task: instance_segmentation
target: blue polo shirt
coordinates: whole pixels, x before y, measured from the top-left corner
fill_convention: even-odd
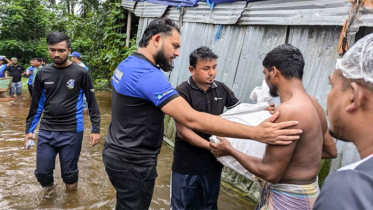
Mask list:
[[[31,85],[33,84],[33,73],[31,73],[29,77],[28,84]],[[33,71],[34,69],[34,67],[29,67],[28,69],[29,71]]]
[[[167,78],[162,71],[144,56],[136,52],[120,63],[113,75],[112,80],[112,120],[109,126],[108,133],[105,139],[105,143],[103,151],[103,155],[116,160],[145,165],[156,165],[157,157],[160,151],[163,139],[164,123],[164,114],[160,109],[172,100],[179,96],[176,90],[172,87]]]
[[[82,62],[78,64],[80,66],[84,68],[88,71],[90,69]]]
[[[6,64],[2,64],[1,66],[0,64],[0,78],[2,78],[6,75],[5,74],[7,68],[7,65]]]

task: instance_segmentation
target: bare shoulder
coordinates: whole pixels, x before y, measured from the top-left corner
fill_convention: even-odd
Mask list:
[[[315,107],[318,111],[321,110],[323,111],[323,108],[322,107],[314,97],[310,95],[308,95],[311,100],[313,103]]]
[[[300,124],[296,127],[298,128],[305,129],[315,123],[319,123],[320,119],[319,118],[320,114],[318,110],[315,105],[314,105],[312,100],[306,96],[302,96],[304,97],[299,97],[295,100],[291,100],[285,103],[280,104],[275,110],[280,112],[280,116],[276,122],[291,121],[295,120],[299,122]]]
[[[279,118],[275,121],[278,122],[294,120],[298,120],[296,119],[300,111],[300,109],[299,105],[289,102],[285,102],[287,103],[281,103],[280,105],[276,107],[275,111],[278,111],[280,114]]]

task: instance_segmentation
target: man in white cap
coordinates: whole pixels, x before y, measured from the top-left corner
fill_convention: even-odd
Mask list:
[[[327,104],[328,116],[330,124],[330,134],[336,138],[345,141],[355,144],[362,160],[344,167],[327,177],[324,183],[320,194],[315,204],[314,209],[320,210],[329,209],[373,209],[373,131],[372,127],[373,121],[373,34],[370,34],[358,41],[337,63],[335,72],[331,74],[329,78],[332,88],[328,95]]]

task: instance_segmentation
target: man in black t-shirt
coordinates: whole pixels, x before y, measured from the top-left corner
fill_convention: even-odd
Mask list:
[[[13,78],[12,83],[10,89],[10,96],[13,96],[15,92],[15,88],[16,90],[16,94],[17,96],[21,95],[22,85],[22,77],[25,73],[25,68],[21,65],[18,64],[18,59],[14,57],[11,59],[12,64],[9,66],[8,67],[5,74],[5,77],[12,76]]]
[[[210,152],[209,139],[211,135],[191,130],[180,123],[176,122],[177,134],[175,141],[174,156],[172,171],[171,209],[217,209],[217,201],[219,193],[221,172],[223,167]],[[189,70],[192,75],[188,80],[179,85],[176,89],[183,98],[189,103],[191,107],[198,111],[215,115],[219,115],[223,113],[225,107],[229,109],[236,106],[241,103],[235,96],[233,92],[223,83],[215,80],[217,72],[217,60],[218,56],[212,52],[212,50],[206,47],[201,47],[190,53],[190,63]]]

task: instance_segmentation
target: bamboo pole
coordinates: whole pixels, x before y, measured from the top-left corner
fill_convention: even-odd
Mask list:
[[[131,31],[132,14],[131,12],[130,12],[128,12],[127,25],[126,34],[127,32],[126,43],[126,47],[129,48],[130,35]]]

